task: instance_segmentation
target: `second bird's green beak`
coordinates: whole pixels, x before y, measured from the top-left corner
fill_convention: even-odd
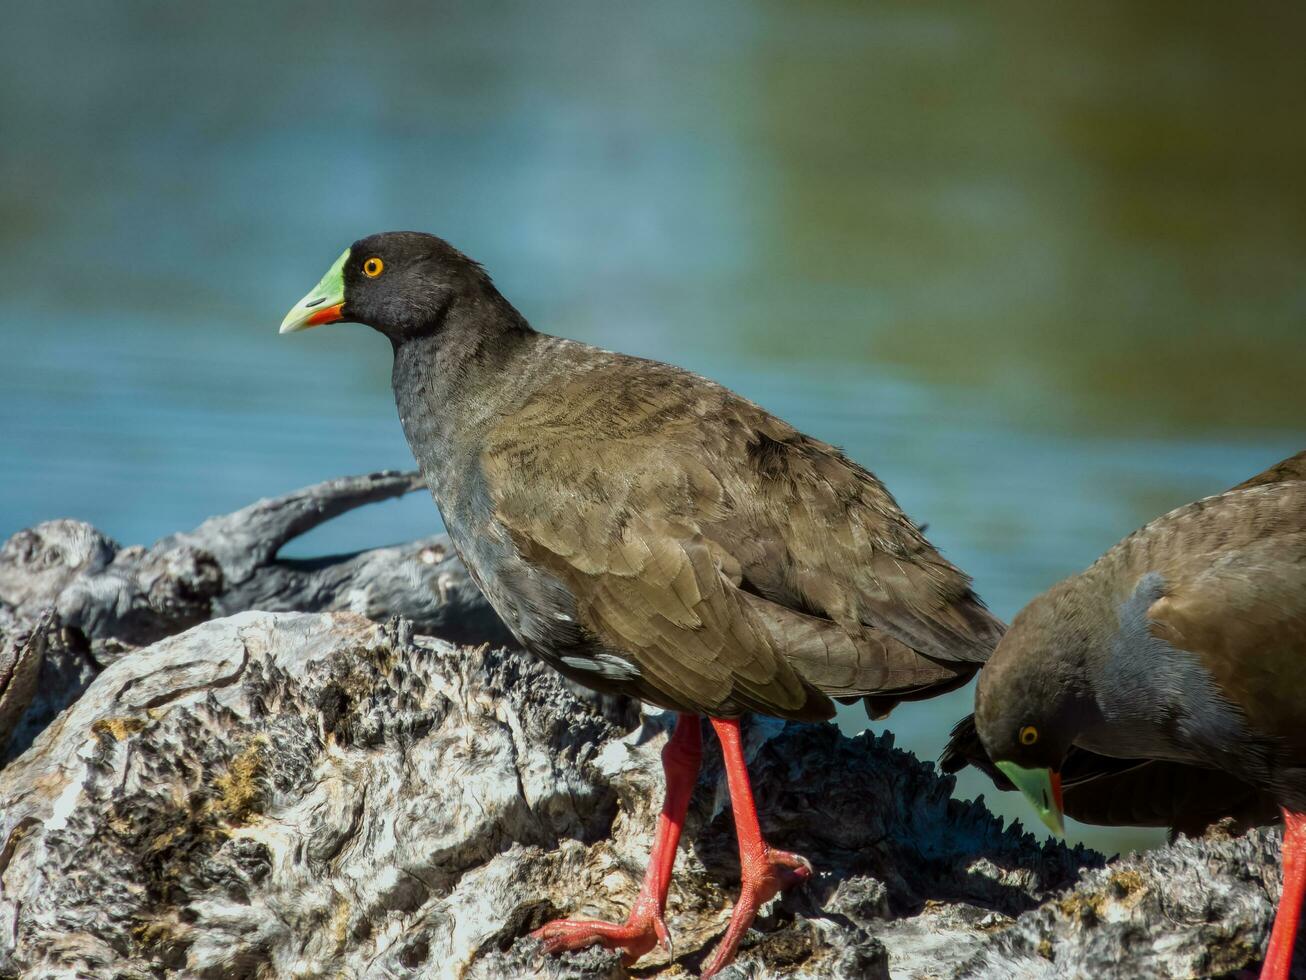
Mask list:
[[[279,329],[281,334],[302,330],[343,319],[344,293],[343,268],[350,255],[350,250],[346,249],[330,268],[317,285],[297,303],[285,317]]]
[[[996,765],[1028,799],[1044,824],[1057,836],[1064,836],[1063,803],[1060,774],[1047,768],[1027,769],[1008,761],[998,761]]]

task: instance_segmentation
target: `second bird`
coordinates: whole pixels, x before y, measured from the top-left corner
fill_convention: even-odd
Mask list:
[[[537,931],[549,952],[601,943],[637,958],[669,937],[663,914],[678,840],[702,756],[699,716],[709,717],[721,743],[740,848],[741,896],[703,975],[710,976],[730,962],[762,902],[812,873],[804,858],[769,847],[762,837],[742,753],[738,719],[750,712],[809,722],[832,718],[835,699],[864,699],[872,716],[883,716],[897,701],[932,696],[968,682],[1003,631],[972,591],[968,577],[940,556],[876,478],[829,445],[811,438],[722,386],[684,370],[536,332],[499,293],[481,267],[439,238],[415,232],[374,235],[353,244],[284,320],[282,333],[342,320],[364,323],[388,337],[394,349],[393,387],[404,431],[460,555],[490,603],[524,646],[578,683],[676,710],[681,717],[663,755],[668,788],[645,880],[625,924],[563,919]]]
[[[1224,814],[1252,824],[1265,818],[1268,801],[1282,808],[1284,888],[1265,959],[1262,980],[1285,980],[1289,976],[1300,907],[1306,891],[1306,546],[1306,453],[1290,458],[1225,493],[1180,507],[1125,538],[1085,571],[1047,590],[1021,611],[978,681],[974,726],[989,761],[1029,797],[1044,820],[1059,830],[1064,806],[1060,777],[1068,762],[1083,778],[1079,792],[1092,819],[1112,823],[1144,822],[1137,815],[1170,814],[1166,822],[1200,826]],[[1084,754],[1115,766],[1084,764]]]

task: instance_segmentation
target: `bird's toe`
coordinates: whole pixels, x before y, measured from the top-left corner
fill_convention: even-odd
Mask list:
[[[547,955],[583,949],[595,945],[622,950],[624,962],[629,965],[661,943],[669,952],[671,948],[670,933],[661,915],[633,915],[626,923],[619,924],[587,919],[561,919],[550,922],[531,933],[531,937],[539,941],[543,952]]]
[[[781,892],[806,882],[814,872],[809,861],[800,855],[767,847],[760,866],[745,865],[745,872],[741,882],[741,890],[725,934],[706,963],[700,976],[705,979],[714,976],[734,959],[741,941],[754,921],[761,906]]]

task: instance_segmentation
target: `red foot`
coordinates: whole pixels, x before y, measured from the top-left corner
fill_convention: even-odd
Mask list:
[[[812,867],[806,859],[799,855],[766,847],[762,861],[756,862],[757,867],[745,869],[741,885],[741,894],[735,906],[726,932],[704,967],[701,977],[708,978],[714,976],[734,959],[741,941],[755,919],[760,907],[782,891],[805,882],[812,875]]]
[[[673,945],[663,915],[679,840],[701,759],[701,729],[697,716],[680,715],[673,733],[663,750],[662,757],[667,783],[667,792],[644,880],[627,922],[621,925],[594,920],[554,920],[532,933],[532,937],[542,941],[544,954],[581,949],[596,944],[624,951],[623,962],[627,967],[661,942],[670,954]]]
[[[555,920],[534,931],[530,936],[541,941],[543,953],[547,955],[576,950],[599,944],[607,948],[623,950],[623,965],[629,966],[660,943],[671,953],[671,939],[663,918],[656,910],[643,910],[636,906],[625,924],[606,923],[598,920],[570,919]]]
[[[721,744],[740,852],[741,874],[741,893],[724,936],[708,961],[701,975],[705,978],[712,977],[732,961],[743,937],[753,922],[760,906],[783,890],[806,881],[812,874],[811,865],[801,856],[771,848],[762,837],[745,761],[738,720],[711,718],[711,722]]]

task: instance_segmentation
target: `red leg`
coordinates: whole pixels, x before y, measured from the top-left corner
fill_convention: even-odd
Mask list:
[[[1284,810],[1284,830],[1282,850],[1283,888],[1261,974],[1261,980],[1289,980],[1295,940],[1303,896],[1306,892],[1306,814]]]
[[[712,977],[732,961],[743,937],[754,920],[759,908],[782,890],[804,882],[812,873],[811,865],[803,857],[769,847],[762,837],[743,753],[738,721],[712,718],[711,722],[721,744],[739,845],[741,870],[741,892],[726,932],[703,970],[702,978]]]
[[[542,941],[544,952],[549,954],[583,948],[595,944],[625,951],[624,962],[629,965],[653,948],[659,940],[670,952],[671,940],[663,916],[679,840],[700,766],[702,750],[700,722],[698,716],[681,714],[672,735],[663,749],[662,759],[666,780],[666,794],[644,880],[626,924],[613,924],[595,920],[555,920],[535,931],[532,936]]]

